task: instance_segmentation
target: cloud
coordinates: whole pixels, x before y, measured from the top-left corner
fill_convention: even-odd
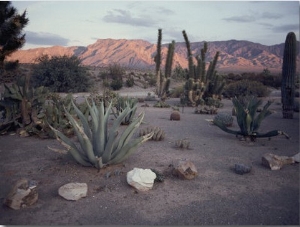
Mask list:
[[[283,32],[287,33],[291,31],[299,31],[299,24],[285,24],[287,25],[275,26],[272,28],[273,33],[274,32],[283,33]]]
[[[283,17],[283,15],[275,13],[267,12],[263,12],[261,16],[261,18],[268,19],[278,19]]]
[[[25,32],[26,36],[26,43],[30,44],[39,45],[47,45],[52,46],[56,45],[63,46],[67,46],[70,40],[62,37],[58,35],[50,33],[42,32],[35,32],[27,31]]]
[[[117,23],[130,25],[134,26],[151,27],[156,25],[156,22],[150,18],[145,16],[143,18],[141,17],[133,17],[129,11],[118,9],[113,10],[115,11],[109,11],[107,15],[103,17],[103,21],[110,23]]]
[[[253,16],[235,16],[231,17],[225,18],[222,19],[230,22],[238,22],[242,23],[253,22],[255,21],[255,17]]]

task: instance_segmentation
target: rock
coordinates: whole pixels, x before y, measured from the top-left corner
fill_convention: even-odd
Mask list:
[[[4,204],[9,207],[15,210],[19,210],[21,208],[27,207],[32,205],[37,202],[38,199],[37,184],[35,181],[25,179],[21,179],[16,182],[4,200]]]
[[[300,161],[300,153],[297,154],[293,156],[292,157],[294,161],[295,162],[299,163]]]
[[[177,165],[174,167],[173,171],[173,175],[177,176],[181,179],[190,179],[188,180],[195,178],[198,174],[197,170],[194,164],[190,161],[181,161],[183,160],[179,161]]]
[[[247,166],[243,164],[235,164],[235,165],[234,169],[235,173],[242,175],[246,173],[249,173],[251,170],[251,166]]]
[[[154,181],[156,178],[156,174],[152,171],[150,169],[146,169],[134,168],[134,169],[128,172],[127,175],[127,183],[133,187],[140,191],[147,191],[153,188]]]
[[[294,159],[292,157],[282,156],[274,155],[276,154],[266,153],[262,158],[262,165],[267,167],[271,169],[272,170],[278,170],[282,168],[284,164],[285,165],[294,163]]]
[[[87,190],[88,188],[86,183],[69,183],[60,187],[58,191],[59,195],[66,199],[67,200],[79,200],[79,199],[87,196]]]
[[[180,121],[180,112],[176,110],[175,110],[171,113],[170,118],[170,120],[179,121]]]

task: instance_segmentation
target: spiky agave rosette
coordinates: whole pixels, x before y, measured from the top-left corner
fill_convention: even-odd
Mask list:
[[[66,115],[73,127],[80,146],[78,146],[69,138],[59,131],[50,126],[55,133],[58,141],[66,148],[77,162],[85,166],[93,166],[99,169],[109,164],[115,164],[123,162],[126,159],[135,151],[140,144],[148,140],[153,136],[153,132],[132,140],[131,139],[134,133],[141,123],[144,117],[144,113],[140,113],[137,118],[130,123],[120,136],[118,132],[118,129],[124,119],[132,110],[129,106],[126,107],[113,123],[112,127],[108,131],[108,126],[109,116],[111,112],[112,104],[110,103],[106,110],[102,101],[98,109],[94,102],[92,102],[92,107],[86,99],[86,101],[90,112],[91,122],[91,128],[88,120],[72,101],[72,104],[81,123],[80,125],[70,113],[66,111]]]

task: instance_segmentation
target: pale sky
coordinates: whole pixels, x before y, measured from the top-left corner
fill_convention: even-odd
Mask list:
[[[210,41],[245,40],[266,45],[271,45],[284,43],[288,32],[294,31],[299,41],[299,1],[126,1],[12,1],[12,5],[21,13],[26,9],[30,21],[24,30],[26,34],[26,43],[23,49],[54,46],[86,46],[94,43],[98,39],[142,39],[153,43],[157,42],[158,29],[162,28],[162,43],[168,43],[172,41],[183,42],[182,29],[187,32],[190,42]]]

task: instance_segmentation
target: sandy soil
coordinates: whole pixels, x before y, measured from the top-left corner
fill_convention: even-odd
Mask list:
[[[0,137],[0,200],[3,201],[13,183],[17,180],[24,177],[38,182],[39,201],[34,205],[17,211],[4,206],[0,206],[0,225],[102,225],[106,224],[119,225],[230,225],[299,225],[299,164],[288,165],[277,171],[273,171],[261,165],[261,157],[266,153],[289,156],[295,155],[299,150],[299,113],[295,114],[295,119],[283,119],[281,113],[280,98],[272,97],[276,99],[271,108],[276,112],[264,120],[261,126],[262,131],[277,129],[287,132],[292,138],[288,140],[283,137],[274,137],[270,140],[262,138],[253,143],[239,140],[233,135],[224,132],[206,121],[214,116],[194,114],[194,108],[185,108],[180,121],[169,121],[172,108],[160,109],[152,107],[155,102],[147,102],[150,107],[139,107],[138,111],[145,111],[145,123],[140,127],[159,126],[167,133],[164,141],[147,141],[127,160],[121,165],[109,167],[100,171],[94,168],[82,167],[68,156],[52,152],[46,147],[62,148],[56,140],[42,140],[34,137],[26,138],[21,138],[16,135],[5,135]],[[154,168],[164,173],[166,177],[164,182],[155,184],[153,189],[147,192],[138,192],[126,183],[126,173],[135,167],[144,168]],[[70,182],[88,183],[88,196],[77,201],[67,201],[58,195],[58,187]],[[197,168],[198,176],[192,180],[180,180],[170,174],[172,164],[176,164],[181,159],[191,160]],[[238,175],[231,169],[237,162],[252,166],[252,171],[244,175]],[[184,150],[175,148],[174,141],[188,137],[192,149]],[[231,112],[232,105],[230,100],[223,100],[224,106],[218,112]],[[175,105],[179,100],[172,99],[167,101]],[[114,175],[115,170],[121,171],[121,175]],[[237,128],[236,121],[233,128]]]

